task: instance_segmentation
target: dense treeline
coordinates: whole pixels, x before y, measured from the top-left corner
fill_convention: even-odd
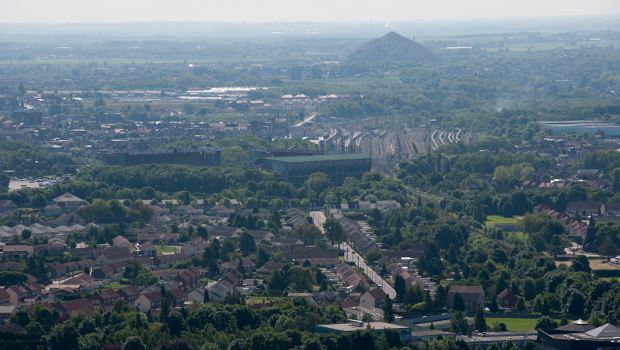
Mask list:
[[[12,170],[16,176],[21,176],[36,177],[52,175],[62,175],[74,173],[78,162],[69,154],[50,152],[29,144],[22,142],[0,140],[0,171]]]

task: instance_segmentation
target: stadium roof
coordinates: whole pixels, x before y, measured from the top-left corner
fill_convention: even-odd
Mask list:
[[[370,159],[370,156],[365,154],[359,153],[341,153],[339,154],[318,155],[306,156],[294,156],[278,157],[264,158],[267,160],[272,160],[290,163],[312,162],[327,161],[359,160],[362,159]]]

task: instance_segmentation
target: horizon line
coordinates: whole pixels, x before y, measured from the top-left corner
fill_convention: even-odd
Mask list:
[[[371,22],[384,23],[422,23],[427,24],[434,23],[457,22],[478,22],[515,21],[532,20],[536,21],[553,20],[570,20],[620,17],[620,11],[619,13],[557,16],[542,15],[538,16],[494,17],[477,17],[449,18],[423,19],[355,19],[338,21],[330,20],[271,20],[257,21],[235,20],[226,21],[216,20],[153,20],[110,21],[64,21],[60,22],[52,21],[15,22],[7,21],[0,21],[0,25],[112,25],[135,24],[164,23],[177,24],[181,23],[192,24],[226,24],[235,25],[244,24],[255,25],[278,24],[362,24]]]

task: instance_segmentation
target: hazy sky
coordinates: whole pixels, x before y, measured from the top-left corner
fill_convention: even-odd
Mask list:
[[[144,21],[213,21],[236,22],[299,21],[356,21],[379,20],[438,20],[576,16],[610,14],[620,14],[620,0],[377,0],[373,1],[365,0],[201,0],[0,0],[0,22],[121,22]]]

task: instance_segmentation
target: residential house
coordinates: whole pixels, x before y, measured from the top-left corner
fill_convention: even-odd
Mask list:
[[[41,296],[43,288],[41,286],[34,282],[29,280],[22,285],[27,291],[28,295],[27,294],[27,298],[38,298]]]
[[[606,204],[605,214],[610,217],[620,217],[620,202],[611,202]]]
[[[177,254],[159,255],[154,258],[154,265],[160,268],[170,267],[171,266],[178,263],[183,262],[188,260],[187,256],[181,253],[182,254]]]
[[[280,263],[272,262],[267,262],[261,267],[256,270],[256,273],[259,275],[268,276],[272,274],[272,272],[276,271],[280,271],[283,267],[284,265]]]
[[[175,307],[184,305],[185,301],[187,301],[187,293],[180,288],[176,287],[178,288],[173,288],[166,291],[166,296],[170,301],[171,305]]]
[[[111,289],[103,289],[94,293],[90,298],[93,305],[104,307],[110,307],[112,306],[123,298],[118,293]]]
[[[185,290],[188,291],[192,289],[198,285],[200,279],[201,273],[200,269],[193,267],[188,268],[182,271],[176,276],[174,278],[175,281],[178,282],[179,286]]]
[[[289,259],[298,264],[304,264],[307,262],[314,266],[332,266],[338,264],[339,260],[338,253],[334,251],[327,251],[315,246],[295,246],[290,249],[288,255]]]
[[[483,289],[481,286],[463,285],[452,285],[449,290],[447,296],[447,305],[451,310],[454,306],[454,300],[457,294],[462,298],[465,307],[465,311],[472,313],[478,309],[484,307],[485,294]]]
[[[9,294],[6,290],[5,288],[0,288],[0,305],[11,305],[11,299]]]
[[[156,256],[157,252],[156,246],[154,246],[151,242],[147,241],[141,245],[140,249],[143,256],[152,257]]]
[[[577,216],[585,218],[594,215],[596,216],[604,214],[606,209],[605,204],[599,201],[568,201],[566,208],[566,213],[572,216],[577,217]]]
[[[126,238],[122,236],[118,235],[113,239],[112,244],[115,247],[122,248],[126,249],[130,251],[134,248],[133,244]]]
[[[134,302],[134,304],[140,311],[145,313],[153,309],[158,309],[162,299],[162,295],[158,290],[153,292],[149,292],[141,294]]]
[[[60,206],[53,204],[49,204],[44,207],[43,210],[44,215],[49,216],[59,216],[63,214],[63,210]]]
[[[103,265],[112,263],[117,262],[121,262],[131,260],[133,256],[128,249],[116,247],[112,247],[102,251],[100,255],[96,258],[95,263],[98,265]]]
[[[224,299],[228,294],[233,293],[234,289],[233,285],[226,281],[220,281],[216,282],[212,282],[208,284],[207,289],[210,301],[220,301]]]
[[[197,288],[188,293],[187,297],[187,301],[188,303],[197,304],[203,303],[206,290],[206,289],[202,288]]]
[[[373,288],[364,293],[360,298],[360,305],[370,306],[377,308],[382,308],[385,304],[386,299],[387,295],[381,288]]]
[[[242,231],[241,229],[233,227],[225,226],[212,226],[207,228],[210,237],[221,239],[225,239],[238,238]]]
[[[91,273],[91,276],[96,280],[100,280],[107,279],[111,278],[114,274],[114,272],[113,268],[109,265],[105,265],[103,266],[94,268]]]
[[[80,198],[70,193],[66,193],[53,199],[53,203],[63,209],[64,212],[73,212],[85,201]]]
[[[85,259],[78,261],[72,261],[65,263],[55,262],[48,265],[47,269],[50,274],[52,278],[58,278],[75,272],[82,271],[93,266],[93,261]]]
[[[19,208],[12,200],[0,200],[0,216],[9,215]]]
[[[68,319],[70,315],[75,314],[93,315],[96,309],[90,299],[86,298],[80,298],[78,299],[61,301],[58,305],[58,309],[63,319]]]
[[[16,313],[17,309],[17,305],[0,305],[0,323],[5,322],[10,319],[12,315]]]
[[[500,310],[508,310],[510,311],[515,309],[519,298],[510,289],[506,288],[501,292],[497,295],[496,300],[497,305]]]
[[[142,243],[148,241],[154,244],[178,244],[180,237],[180,233],[144,233],[146,234],[141,234],[137,237],[138,243]]]
[[[10,305],[17,305],[23,302],[24,300],[25,299],[29,297],[29,291],[22,285],[12,285],[8,287],[5,290],[9,296],[10,301]]]
[[[207,247],[208,245],[208,241],[200,237],[195,237],[189,242],[181,246],[181,253],[182,253],[189,257],[199,254],[202,254]]]
[[[137,288],[133,286],[128,286],[118,290],[118,295],[128,303],[132,303],[138,298],[140,294],[138,288]]]
[[[5,245],[3,248],[3,256],[6,258],[23,258],[32,256],[34,251],[33,246],[23,245]]]
[[[235,271],[230,271],[226,273],[221,277],[220,281],[226,281],[230,283],[233,286],[238,287],[236,286],[241,286],[243,279],[242,275],[239,272]]]

